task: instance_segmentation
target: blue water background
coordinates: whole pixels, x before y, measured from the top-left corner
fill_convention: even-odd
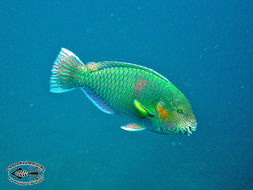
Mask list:
[[[39,1],[0,0],[0,159],[0,189],[13,190],[20,189],[53,190],[57,189],[92,190],[220,190],[253,189],[253,103],[252,98],[253,72],[253,0],[208,1],[190,0],[175,1],[155,0],[142,1],[138,0],[111,0],[53,1],[49,0]],[[51,67],[61,47],[68,48],[79,56],[84,62],[110,60],[129,62],[152,68],[166,77],[178,87],[190,100],[198,122],[198,130],[191,136],[164,136],[146,131],[133,133],[124,131],[119,128],[128,122],[114,115],[109,115],[100,111],[78,90],[62,94],[49,93],[49,80]],[[26,160],[38,162],[46,168],[45,179],[42,183],[27,187],[21,187],[8,181],[6,168],[13,163]]]

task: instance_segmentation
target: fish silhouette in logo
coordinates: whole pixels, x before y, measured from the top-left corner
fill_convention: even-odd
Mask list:
[[[39,174],[39,172],[37,171],[29,172],[25,170],[21,169],[23,168],[18,168],[18,169],[12,172],[11,174],[18,178],[19,179],[21,179],[25,177],[30,175],[34,176],[38,176]]]
[[[41,182],[44,180],[44,176],[45,168],[41,165],[35,162],[27,161],[19,161],[21,162],[14,163],[7,168],[8,174],[8,180],[16,184],[24,186],[25,185],[33,185]]]

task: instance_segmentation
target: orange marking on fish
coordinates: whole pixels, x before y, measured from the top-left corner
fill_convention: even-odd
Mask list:
[[[159,115],[160,115],[160,119],[163,121],[167,121],[168,122],[172,120],[172,115],[165,109],[159,105],[156,107],[158,107]]]
[[[141,92],[142,92],[144,88],[147,84],[147,78],[146,80],[138,79],[138,81],[134,87],[134,89],[135,91],[140,93]]]

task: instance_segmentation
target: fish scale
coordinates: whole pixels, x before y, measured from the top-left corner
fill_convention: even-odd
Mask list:
[[[97,97],[109,107],[119,113],[124,113],[124,109],[128,111],[125,113],[130,113],[135,114],[136,112],[133,104],[132,103],[135,98],[136,98],[145,103],[149,104],[151,99],[150,97],[153,92],[161,91],[160,85],[155,85],[158,80],[159,76],[155,77],[150,77],[148,72],[142,73],[141,67],[138,69],[134,68],[120,67],[120,65],[116,66],[114,63],[115,67],[113,68],[114,72],[110,68],[106,68],[96,71],[92,72],[89,78],[92,78],[92,80],[82,80],[85,82],[79,86],[84,86],[97,96]],[[149,81],[149,85],[146,86],[146,90],[143,90],[142,93],[138,93],[138,96],[133,96],[134,92],[134,86],[138,81],[138,75],[143,77],[139,77],[144,81],[145,80]],[[111,83],[107,81],[108,78],[112,78],[115,80],[115,84]],[[112,86],[116,87],[112,91]],[[127,96],[123,96],[123,94],[127,94]],[[132,110],[128,110],[131,106]],[[102,96],[106,94],[108,96]],[[125,109],[127,105],[128,109]],[[103,63],[100,64],[103,65]]]

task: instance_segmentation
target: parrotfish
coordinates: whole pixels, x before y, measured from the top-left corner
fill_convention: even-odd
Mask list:
[[[178,89],[167,79],[153,70],[139,65],[129,63],[112,61],[92,62],[85,64],[72,52],[64,48],[62,48],[55,61],[52,70],[52,74],[50,80],[50,91],[54,93],[60,93],[69,91],[76,88],[80,88],[85,94],[99,109],[108,114],[116,114],[126,118],[131,122],[120,128],[129,131],[141,131],[145,129],[156,133],[168,135],[171,134],[185,134],[189,135],[196,130],[197,124],[196,120],[189,102],[182,92]]]

